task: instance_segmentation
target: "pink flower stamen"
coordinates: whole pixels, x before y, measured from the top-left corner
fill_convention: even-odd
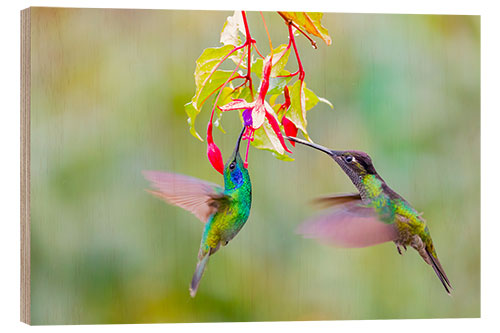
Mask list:
[[[247,147],[245,159],[244,164],[244,168],[248,168],[248,157],[250,145],[250,141],[252,140],[248,139],[247,142]]]

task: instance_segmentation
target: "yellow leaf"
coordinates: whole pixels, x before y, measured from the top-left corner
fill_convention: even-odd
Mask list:
[[[328,33],[328,30],[321,25],[322,13],[304,12],[278,12],[287,19],[292,21],[302,29],[306,32],[318,37],[322,39],[327,45],[331,45],[332,40]]]

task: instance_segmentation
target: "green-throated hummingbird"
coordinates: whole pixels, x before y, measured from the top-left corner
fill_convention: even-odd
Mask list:
[[[248,171],[244,166],[239,153],[240,142],[245,129],[244,127],[239,136],[234,152],[224,166],[224,188],[215,184],[180,174],[152,171],[145,171],[144,175],[156,190],[148,191],[171,204],[181,207],[195,215],[205,224],[198,255],[198,262],[190,286],[190,296],[195,296],[210,255],[214,254],[222,246],[227,245],[229,241],[233,239],[243,226],[249,217],[251,205],[251,183]]]
[[[393,241],[396,245],[398,252],[402,254],[401,247],[406,250],[407,245],[413,247],[434,270],[449,295],[451,285],[439,260],[428,228],[424,219],[406,200],[390,188],[375,170],[371,159],[366,153],[359,151],[335,151],[314,143],[309,142],[293,137],[286,137],[290,140],[316,149],[326,153],[337,163],[348,176],[356,187],[359,193],[328,196],[320,199],[321,202],[333,207],[324,214],[309,221],[300,226],[298,231],[306,237],[320,239],[338,246],[349,247],[365,247],[389,241]]]

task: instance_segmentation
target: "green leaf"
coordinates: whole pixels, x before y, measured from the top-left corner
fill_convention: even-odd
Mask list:
[[[219,89],[230,77],[233,72],[231,71],[225,71],[217,70],[212,76],[206,83],[205,86],[200,89],[197,99],[197,103],[199,106],[201,108],[208,98],[212,95],[216,96],[216,93]],[[239,74],[235,73],[233,77],[237,76]]]
[[[270,77],[268,94],[271,95],[279,95],[283,93],[285,87],[292,78],[293,77],[287,76],[285,77]],[[279,75],[286,75],[291,74],[287,71],[283,71],[279,73],[281,74]]]
[[[240,64],[240,68],[242,69],[246,69],[246,52],[244,55],[245,49],[241,49],[236,51],[230,56],[229,55],[229,59],[231,59],[235,65],[236,65]],[[242,56],[243,56],[243,58],[241,61]]]
[[[271,78],[275,77],[279,75],[285,75],[283,70],[287,63],[289,58],[290,49],[286,50],[287,45],[282,44],[274,50],[273,59],[273,64],[271,70]],[[258,76],[256,77],[262,78],[262,73],[264,60],[261,58],[257,58],[252,64],[252,72]]]
[[[293,21],[296,24],[304,31],[321,38],[327,45],[331,45],[332,41],[328,33],[328,30],[321,25],[322,13],[304,12],[279,12],[288,19]]]
[[[266,150],[271,151],[276,158],[287,161],[293,161],[293,159],[286,154],[276,134],[273,130],[267,119],[266,119],[261,127],[255,131],[254,136],[254,140],[251,144],[258,149]]]
[[[281,104],[277,103],[276,102],[277,97],[279,97],[279,95],[272,95],[269,100],[269,106],[270,104],[272,108],[275,113],[277,114],[281,106]]]
[[[229,87],[225,87],[222,91],[218,99],[217,104],[219,106],[224,105],[228,103],[233,99],[238,97],[239,93],[239,91],[235,91],[233,88]],[[226,132],[222,127],[221,120],[223,112],[221,112],[216,106],[215,110],[216,116],[214,120],[213,125],[221,131],[221,132],[225,134]],[[214,102],[215,104],[215,100],[214,98]]]
[[[287,117],[294,123],[297,128],[301,130],[308,141],[309,137],[306,129],[307,127],[307,120],[306,115],[307,111],[313,108],[320,100],[313,91],[307,88],[305,83],[299,80],[294,83],[289,89],[290,95],[291,105],[287,113]]]
[[[194,125],[195,125],[195,120],[199,112],[197,108],[194,106],[194,102],[192,101],[184,105],[185,109],[186,114],[187,113],[188,117],[187,121],[189,125],[189,128],[190,132],[193,136],[201,141],[203,141],[203,140],[197,132]]]
[[[201,89],[198,90],[196,95],[192,98],[191,102],[185,105],[185,110],[188,116],[188,122],[190,126],[190,131],[195,137],[200,138],[196,131],[195,126],[195,120],[197,116],[201,111],[202,107],[208,98],[212,96],[216,96],[219,87],[223,85],[228,79],[231,75],[233,71],[216,71],[212,76]],[[235,72],[235,76],[237,75]]]
[[[224,83],[228,79],[232,72],[233,71],[227,71],[217,70],[218,66],[222,63],[222,61],[233,48],[231,45],[230,45],[219,48],[206,48],[196,62],[196,67],[194,75],[195,78],[196,90],[193,100],[196,104],[197,109],[201,109],[207,97],[214,92],[216,88]]]
[[[332,103],[328,100],[326,98],[318,97],[319,101],[326,104],[332,109],[334,109],[334,107]]]
[[[315,106],[316,106],[319,101],[319,99],[314,92],[309,89],[305,87],[305,81],[304,84],[304,88],[306,111],[310,110],[311,109]]]
[[[240,92],[239,90],[235,90],[231,87],[226,86],[222,91],[218,99],[217,105],[220,106],[224,105],[232,101],[233,100],[231,99],[238,98]],[[217,109],[219,112],[221,111]]]
[[[276,102],[277,98],[281,95],[279,94],[273,94],[269,99],[269,104],[272,105],[273,108],[276,112],[275,106],[276,106],[280,107],[279,106]]]
[[[190,129],[190,133],[197,138],[203,141],[195,129],[195,121],[197,116],[201,111],[201,109],[207,98],[221,85],[229,78],[232,72],[217,70],[222,61],[235,46],[230,45],[219,47],[220,48],[209,48],[205,49],[197,60],[194,75],[196,87],[196,91],[190,103],[185,104],[185,111],[188,116],[188,122]]]
[[[209,48],[205,49],[197,60],[196,63],[195,74],[194,72],[196,87],[198,88],[203,85],[204,82],[210,74],[218,68],[216,68],[230,51],[235,47],[231,45],[227,45],[222,47],[214,48]]]
[[[224,134],[226,134],[226,132],[223,128],[221,122],[222,112],[217,112],[217,117],[214,119],[213,124],[213,125],[217,128]]]
[[[246,86],[242,87],[241,86],[238,90],[237,88],[238,94],[233,97],[233,99],[235,99],[237,98],[246,100],[248,102],[252,102],[252,98],[250,88]]]
[[[285,154],[280,155],[275,152],[273,152],[272,155],[276,158],[280,160],[287,161],[294,161],[294,158],[292,158],[289,156]]]
[[[298,80],[289,88],[290,98],[291,105],[287,113],[287,118],[294,123],[296,127],[302,131],[306,136],[308,135],[306,129],[307,125],[306,114],[306,103],[304,90],[305,86],[305,82]]]
[[[262,76],[263,64],[263,60],[262,58],[258,58],[252,63],[252,67],[251,69],[253,73],[257,75],[257,77],[261,78]]]
[[[271,77],[275,77],[278,75],[282,75],[280,72],[284,69],[288,61],[290,53],[290,48],[287,48],[287,45],[283,44],[274,49],[273,52],[274,52],[273,57],[273,62],[271,72]]]

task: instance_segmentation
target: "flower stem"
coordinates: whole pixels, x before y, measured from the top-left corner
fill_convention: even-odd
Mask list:
[[[286,75],[279,75],[276,77],[291,77],[295,76],[299,74],[299,73],[298,69],[296,72]]]
[[[224,87],[228,83],[223,83],[215,89],[202,101],[200,105],[203,105],[207,100],[209,98],[216,92],[220,89]],[[232,81],[238,79],[246,79],[246,76],[245,76],[237,75],[239,76],[230,77],[229,81]],[[241,86],[241,85],[237,87],[237,88]],[[245,83],[244,81],[243,85]]]
[[[267,25],[262,12],[260,12],[263,23],[266,31],[269,43],[270,49],[271,56],[273,53],[273,48],[271,38],[268,29]]]
[[[224,88],[230,81],[233,76],[239,68],[244,57],[244,52],[240,58],[238,65],[235,68],[232,73],[220,89],[218,94],[215,100],[210,119],[209,123],[207,127],[207,141],[211,139],[212,139],[212,128],[213,118],[218,100]]]
[[[265,58],[260,52],[258,49],[256,44],[254,42],[254,47],[257,54],[263,59]]]
[[[220,60],[218,64],[214,67],[201,86],[205,86],[215,72],[224,61],[232,54],[238,50],[239,50],[245,47],[245,43],[244,45],[239,46],[232,49],[228,54],[224,56],[224,58]],[[206,100],[206,99],[198,106],[201,108]],[[217,90],[217,88],[215,91],[210,94],[211,95]]]
[[[249,29],[245,11],[242,11],[242,16],[244,24],[246,37],[246,42],[242,45],[248,47],[247,64],[247,72],[246,79],[249,83],[249,87],[252,99],[254,98],[253,87],[252,79],[251,74],[251,51],[252,45],[255,41],[252,40]]]
[[[287,21],[288,23],[289,35],[290,41],[293,47],[296,57],[299,69],[298,68],[299,76],[299,80],[302,81],[304,80],[305,75],[305,71],[304,71],[296,45],[292,27],[292,21]]]
[[[244,164],[244,168],[248,168],[248,158],[249,150],[251,139],[249,138],[247,138],[247,146],[245,158]]]

